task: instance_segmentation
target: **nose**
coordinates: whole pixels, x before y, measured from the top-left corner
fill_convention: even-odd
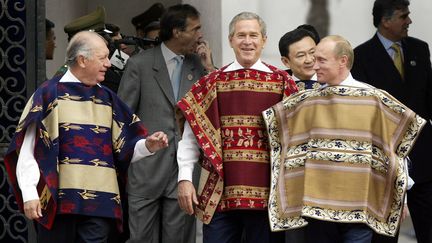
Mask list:
[[[251,43],[252,38],[250,37],[252,36],[246,35],[243,40],[243,42],[247,44]]]
[[[313,66],[314,71],[315,70],[318,70],[319,68],[319,66],[318,62],[315,62]],[[315,60],[315,57],[314,58]]]
[[[408,24],[411,24],[412,23],[412,19],[408,16],[407,18],[408,22]]]
[[[203,34],[201,30],[202,29],[198,29],[196,33],[198,43],[199,42],[203,39]]]
[[[311,63],[315,61],[315,59],[314,55],[308,54],[306,54],[305,64],[306,63]]]
[[[104,59],[106,60],[105,61],[104,66],[107,68],[111,67],[111,63],[108,57]]]

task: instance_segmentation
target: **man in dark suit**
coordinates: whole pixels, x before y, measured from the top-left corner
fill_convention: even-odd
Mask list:
[[[177,184],[178,168],[176,159],[177,145],[181,137],[180,131],[175,118],[175,106],[178,100],[189,90],[193,83],[206,73],[198,55],[193,54],[202,38],[201,27],[199,13],[193,6],[186,4],[180,4],[168,8],[161,18],[160,45],[152,49],[148,49],[133,56],[129,59],[117,93],[131,108],[147,126],[149,132],[153,131],[162,130],[168,135],[169,147],[159,153],[133,164],[129,169],[128,190],[130,237],[129,242],[161,242],[165,243],[190,242],[195,242],[195,218],[187,215],[179,208],[177,201]]]
[[[429,49],[427,43],[415,38],[408,36],[408,27],[412,22],[409,16],[409,0],[376,0],[373,9],[374,26],[377,27],[377,33],[368,41],[355,48],[355,59],[352,74],[355,79],[369,83],[378,88],[384,89],[428,121],[419,137],[417,142],[409,156],[412,162],[410,169],[410,175],[416,184],[407,192],[408,203],[418,242],[432,242],[432,212],[430,208],[432,204],[432,163],[430,163],[430,150],[432,142],[432,128],[431,124],[432,112],[432,74]],[[397,242],[397,239],[380,239],[376,242]]]

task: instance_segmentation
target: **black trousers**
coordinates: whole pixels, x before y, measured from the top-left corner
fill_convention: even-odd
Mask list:
[[[395,237],[392,237],[379,234],[375,232],[374,231],[373,236],[372,243],[396,243],[398,242],[399,234],[400,231],[398,230],[396,233]]]
[[[418,243],[432,243],[432,209],[431,211],[432,203],[432,181],[424,183],[415,183],[413,187],[408,191],[408,205],[410,212]]]
[[[107,242],[108,235],[111,227],[114,226],[114,220],[108,218],[84,216],[80,215],[65,215],[60,214],[56,216],[53,226],[50,230],[39,224],[37,224],[37,238],[39,243],[55,242],[62,243],[103,243]]]
[[[306,228],[306,243],[333,243],[337,242],[344,243],[368,243],[372,242],[373,230],[366,225],[361,223],[345,223],[331,222],[307,218],[308,224]]]
[[[271,232],[270,229],[268,215],[267,211],[251,210],[232,210],[234,211],[220,212],[216,212],[209,225],[203,225],[203,243],[238,243],[242,242],[251,243],[284,243],[284,232]]]

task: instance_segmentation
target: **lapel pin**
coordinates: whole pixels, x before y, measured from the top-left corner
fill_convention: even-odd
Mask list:
[[[416,66],[416,61],[412,60],[410,62],[411,67],[412,66]]]
[[[192,74],[188,74],[187,79],[188,77],[189,82],[190,81],[193,79],[193,75]]]

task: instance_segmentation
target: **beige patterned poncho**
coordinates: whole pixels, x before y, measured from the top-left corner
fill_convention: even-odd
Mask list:
[[[306,90],[290,97],[263,112],[269,135],[271,150],[271,180],[269,206],[270,224],[273,231],[302,227],[307,225],[307,217],[336,222],[364,223],[380,234],[394,236],[399,226],[402,207],[407,185],[407,174],[404,161],[426,121],[386,92],[378,89],[369,89],[344,86],[334,86],[316,90]]]

